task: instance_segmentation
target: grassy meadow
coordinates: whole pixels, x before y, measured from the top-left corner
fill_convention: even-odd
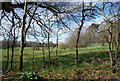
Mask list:
[[[56,66],[55,64],[55,60],[51,61],[50,68],[48,68],[48,54],[46,49],[45,52],[45,62],[46,60],[45,66],[46,66],[44,70],[43,63],[43,57],[41,47],[40,50],[35,50],[34,53],[35,54],[34,59],[34,71],[32,67],[33,65],[33,51],[31,47],[25,47],[24,51],[23,60],[23,71],[21,72],[17,70],[18,63],[19,57],[19,49],[21,48],[17,47],[15,48],[13,64],[13,71],[9,71],[8,73],[4,73],[6,77],[9,77],[9,79],[18,79],[21,74],[21,73],[25,72],[29,72],[33,71],[38,73],[41,77],[49,79],[79,79],[77,78],[86,79],[90,79],[94,80],[101,79],[111,79],[120,80],[120,63],[119,63],[118,64],[117,71],[114,75],[111,70],[110,65],[108,49],[107,45],[103,46],[98,45],[100,46],[98,46],[82,48],[79,48],[79,55],[78,60],[79,58],[79,64],[77,65],[75,65],[75,49],[66,49],[64,50],[60,49],[58,50],[58,54],[56,57],[56,48],[54,48],[51,54],[51,59],[53,59],[57,58],[56,62]],[[4,72],[5,68],[5,67],[7,59],[7,51],[6,49],[2,49],[2,68]],[[11,47],[10,49],[10,53],[9,58],[10,56],[9,62],[9,66],[8,68],[10,69],[11,51]],[[120,54],[119,53],[119,58],[120,58]],[[120,62],[120,59],[117,60]]]

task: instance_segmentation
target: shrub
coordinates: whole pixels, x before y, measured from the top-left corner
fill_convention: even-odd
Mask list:
[[[41,79],[43,79],[43,78],[39,76],[39,75],[34,72],[24,72],[26,73],[22,73],[21,77],[19,79],[22,81],[37,81]]]

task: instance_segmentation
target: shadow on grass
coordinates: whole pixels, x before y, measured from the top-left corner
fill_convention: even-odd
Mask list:
[[[48,57],[45,58],[46,62],[45,65],[47,70],[48,69],[54,69],[59,68],[63,69],[68,68],[73,66],[77,66],[75,64],[75,54],[68,54],[70,55],[66,55],[58,56],[60,57],[56,60],[56,64],[55,66],[55,61],[51,61],[51,62],[50,66],[52,67],[48,68]],[[94,59],[99,58],[105,58],[103,59],[109,58],[109,53],[104,51],[102,52],[97,52],[83,53],[79,54],[78,59],[80,65],[82,62],[91,62],[93,57],[94,58],[96,58]],[[34,60],[34,71],[41,71],[39,70],[43,69],[44,65],[43,67],[44,62],[43,61],[43,57],[36,57]],[[23,67],[23,71],[32,71],[33,69],[33,59],[31,58],[28,58],[24,59]],[[18,64],[18,60],[17,62],[15,59],[14,64],[13,66],[15,71],[17,71],[17,66],[16,61]],[[3,64],[4,62],[3,66],[5,69],[5,65],[6,63],[4,60]],[[51,56],[51,59],[55,59],[55,57],[53,56]],[[10,68],[10,64],[9,62],[9,66]],[[120,55],[119,56],[120,58]]]

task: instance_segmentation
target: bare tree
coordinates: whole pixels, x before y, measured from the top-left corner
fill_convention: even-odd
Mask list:
[[[13,18],[11,19],[8,15],[10,14],[7,14],[4,10],[2,14],[2,20],[3,18],[3,17],[7,17],[3,19],[7,20],[5,21],[8,21],[8,25],[6,24],[0,27],[4,30],[2,33],[2,34],[4,38],[7,42],[7,58],[6,71],[8,69],[9,61],[9,48],[12,46],[12,56],[13,58],[13,54],[14,50],[13,49],[14,49],[13,44],[11,45],[12,44],[10,43],[15,41],[15,38],[14,41],[13,40],[12,36],[13,38],[12,32],[16,33],[14,32],[16,31],[13,31],[14,23],[13,20],[12,22]],[[12,27],[11,24],[10,23],[12,23]],[[11,65],[12,67],[12,62]],[[15,33],[14,36],[15,37]],[[6,27],[7,26],[9,27]]]
[[[43,56],[44,68],[45,70],[45,49],[44,45],[45,45],[43,41],[42,46],[42,52]]]
[[[75,48],[76,46],[76,48],[75,61],[76,64],[78,64],[78,45],[80,34],[82,28],[84,23],[85,18],[84,11],[85,13],[84,8],[84,1],[82,4],[82,16],[81,25],[80,25],[77,33],[76,44]]]
[[[6,28],[2,26],[1,26],[4,30],[5,31],[1,33],[4,38],[4,41],[5,39],[7,46],[6,44],[7,48],[7,62],[5,70],[8,70],[9,60],[9,53],[10,43],[10,39],[9,41],[10,37],[10,31]],[[11,30],[11,29],[10,28],[10,30]]]
[[[84,24],[84,21],[86,17],[87,19],[88,20],[92,18],[94,18],[95,14],[93,14],[97,11],[94,9],[93,10],[91,3],[87,5],[90,5],[86,7],[86,3],[82,2],[82,4],[78,5],[78,7],[77,11],[78,9],[77,13],[81,13],[81,15],[77,17],[76,17],[74,12],[74,15],[70,13],[69,13],[72,18],[73,21],[78,25],[77,34],[75,48],[76,51],[75,56],[75,63],[78,64],[78,47],[79,43],[80,33]],[[80,7],[81,10],[79,10]],[[81,5],[82,5],[82,6],[81,7]],[[88,15],[88,13],[89,13],[89,14]]]
[[[15,17],[15,13],[16,12],[12,11],[13,16],[12,17],[12,30],[14,31],[11,31],[12,39],[13,37],[12,46],[12,50],[11,63],[11,71],[13,68],[13,62],[14,52],[14,48],[19,35],[19,30],[20,22],[18,21],[15,25],[15,19],[14,21]],[[18,22],[18,27],[17,25]],[[17,33],[17,34],[16,35],[16,33]]]
[[[36,47],[37,49],[37,44],[39,43],[34,42],[33,44],[32,42],[31,48],[32,46],[33,53],[32,64],[32,68],[34,72],[34,66],[35,58],[34,60],[35,54],[35,52],[34,54]]]
[[[24,9],[24,13],[23,18],[21,29],[21,38],[20,51],[19,62],[18,66],[18,70],[22,70],[23,66],[23,53],[25,45],[26,34],[28,30],[30,27],[30,25],[32,21],[34,15],[37,9],[38,5],[38,3],[34,10],[31,17],[30,18],[30,22],[29,20],[28,25],[25,29],[26,18],[27,14],[27,2],[25,1]]]
[[[110,4],[108,3],[110,2],[103,2],[102,4],[102,8],[101,8],[97,6],[95,7],[98,8],[101,12],[102,14],[105,19],[104,19],[107,23],[108,27],[109,26],[107,30],[108,34],[108,39],[107,40],[109,51],[110,59],[111,67],[114,74],[116,71],[117,62],[118,50],[119,45],[118,41],[119,43],[118,39],[119,33],[117,33],[117,37],[116,41],[117,41],[115,48],[115,57],[114,54],[113,46],[115,45],[113,45],[115,41],[114,40],[114,29],[116,29],[115,26],[116,28],[115,23],[114,21],[113,22],[111,18],[108,17],[106,13],[105,14],[105,9],[108,8],[109,8],[109,10],[110,14],[108,14],[112,16],[111,17],[113,17],[114,20],[116,17],[118,17],[117,13],[116,15],[114,11],[114,10],[115,10],[117,9],[116,8],[115,6],[115,4],[117,4],[116,6],[118,6],[118,4],[119,3],[109,3],[111,4],[109,5],[106,4]],[[118,31],[116,32],[119,32],[119,28],[117,29]],[[115,8],[116,9],[112,10],[114,9],[113,8]],[[112,48],[111,46],[112,44]],[[114,15],[114,17],[113,16]]]

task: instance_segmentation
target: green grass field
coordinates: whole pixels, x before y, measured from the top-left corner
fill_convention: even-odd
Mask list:
[[[20,74],[26,71],[28,72],[32,71],[36,72],[42,77],[49,79],[72,79],[80,77],[82,78],[83,77],[89,79],[97,79],[102,78],[104,79],[109,78],[113,78],[119,80],[120,74],[120,65],[119,67],[120,62],[118,65],[118,73],[117,71],[114,75],[112,72],[110,66],[109,56],[108,49],[107,45],[103,46],[98,46],[82,48],[79,48],[79,58],[78,56],[79,64],[77,65],[75,65],[75,49],[67,49],[63,50],[59,49],[58,51],[58,55],[56,58],[56,53],[55,55],[56,50],[55,48],[51,54],[51,59],[59,58],[56,60],[56,64],[55,66],[55,61],[51,61],[50,68],[48,68],[48,54],[46,49],[45,53],[46,67],[44,70],[43,65],[43,59],[42,50],[35,50],[34,65],[34,71],[32,68],[33,63],[32,65],[33,58],[32,60],[33,54],[33,52],[31,47],[25,47],[24,51],[23,60],[23,70],[24,71],[20,72],[17,70],[19,55],[19,49],[21,48],[17,47],[16,46],[15,51],[13,63],[13,71],[6,77],[12,78],[14,78],[13,77],[17,79],[18,78]],[[6,53],[7,53],[6,49],[2,49],[2,69],[5,70],[6,60],[7,62]],[[11,51],[11,48],[10,50],[10,54],[9,67],[8,67],[10,70]],[[16,77],[17,75],[18,77]]]

